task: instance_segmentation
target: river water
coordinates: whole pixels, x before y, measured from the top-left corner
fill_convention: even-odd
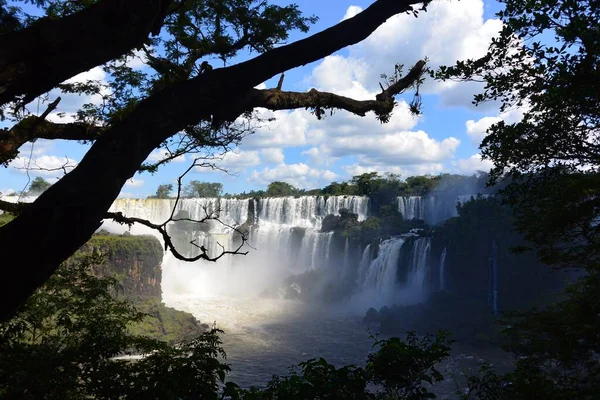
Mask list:
[[[351,364],[363,366],[373,343],[367,328],[361,323],[361,316],[347,309],[330,307],[317,309],[293,300],[266,298],[199,297],[162,293],[166,305],[191,313],[201,321],[224,329],[223,345],[227,354],[227,361],[232,369],[228,379],[243,387],[256,386],[263,387],[271,378],[273,374],[286,375],[291,367],[311,358],[322,357],[336,366]],[[433,389],[441,399],[456,399],[457,383],[464,382],[465,376],[476,372],[483,359],[491,362],[500,370],[510,369],[510,358],[499,349],[472,347],[455,343],[451,358],[439,367],[447,378]]]

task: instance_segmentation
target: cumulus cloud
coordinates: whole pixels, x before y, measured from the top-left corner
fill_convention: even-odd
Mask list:
[[[328,145],[332,155],[340,157],[345,155],[358,154],[362,163],[371,164],[379,164],[383,163],[404,165],[411,164],[439,162],[450,159],[460,143],[458,139],[451,137],[438,141],[430,137],[422,131],[414,132],[401,132],[382,135],[377,135],[347,138],[347,137],[334,138]]]
[[[260,156],[258,151],[243,151],[237,150],[235,151],[231,151],[224,154],[219,158],[213,161],[212,161],[217,167],[222,169],[228,173],[235,174],[243,173],[249,168],[258,166],[261,162]],[[196,167],[195,170],[202,173],[213,172],[223,172],[218,169],[214,170],[203,167]]]
[[[350,6],[349,6],[343,18],[342,17],[342,21],[353,17],[363,11],[363,9],[359,6],[352,5]]]
[[[486,116],[476,121],[474,120],[469,120],[465,122],[467,136],[468,135],[472,138],[473,144],[478,146],[487,134],[487,130],[493,125],[501,121],[511,124],[519,122],[523,117],[524,113],[526,113],[530,106],[526,105],[525,106],[508,110],[495,116]]]
[[[11,196],[16,194],[17,192],[17,191],[11,188],[0,188],[0,197],[5,196]]]
[[[413,18],[405,14],[396,15],[383,24],[364,41],[351,47],[349,57],[333,56],[343,59],[349,67],[343,67],[343,61],[325,58],[319,66],[318,76],[334,76],[338,72],[337,82],[352,76],[359,85],[376,92],[380,79],[380,74],[392,72],[395,63],[404,64],[406,70],[418,60],[428,56],[430,67],[434,68],[440,65],[452,65],[458,60],[481,57],[485,54],[492,37],[496,36],[503,26],[499,19],[483,19],[484,4],[482,0],[463,0],[456,2],[437,0],[428,6],[428,12],[420,13],[418,18]],[[481,90],[482,84],[469,84],[450,82],[441,83],[428,79],[422,89],[422,93],[440,93],[442,105],[470,105],[473,94]],[[345,18],[355,15],[361,9],[351,5],[346,12]]]
[[[69,172],[77,166],[77,161],[68,157],[60,157],[48,155],[41,155],[43,156],[33,157],[30,160],[29,157],[18,157],[9,163],[9,168],[10,167],[22,173],[29,171],[30,174],[40,176],[58,178]]]
[[[280,164],[273,168],[267,167],[260,171],[253,171],[249,179],[250,182],[266,185],[274,181],[284,181],[296,187],[305,189],[317,187],[330,182],[338,178],[338,175],[331,171],[312,168],[302,162],[295,164]]]
[[[420,175],[435,175],[443,172],[445,169],[444,165],[440,163],[429,163],[403,166],[383,164],[375,165],[363,165],[355,163],[356,164],[347,165],[342,167],[346,172],[348,178],[353,176],[371,172],[377,172],[382,175],[386,173],[392,173],[400,175],[403,178]]]
[[[487,135],[486,131],[494,124],[501,121],[502,119],[498,117],[491,117],[487,116],[489,117],[484,117],[476,121],[474,120],[469,120],[465,123],[466,127],[466,133],[470,136],[472,140],[474,145],[479,145],[483,139]]]
[[[265,163],[278,164],[284,163],[284,154],[282,149],[278,148],[269,148],[261,150],[261,155],[262,159]]]
[[[493,164],[490,160],[486,159],[482,159],[481,154],[475,154],[468,158],[458,160],[453,163],[455,169],[457,173],[468,175],[476,173],[478,171],[482,171],[487,172],[493,168]]]
[[[244,139],[243,144],[245,148],[259,149],[270,148],[280,148],[296,146],[301,146],[306,144],[306,131],[308,127],[308,121],[309,115],[301,110],[295,110],[291,112],[283,111],[272,111],[264,109],[257,109],[258,117],[265,121],[257,127],[255,132]],[[271,118],[275,119],[272,121],[266,121]]]
[[[140,187],[144,185],[144,181],[143,179],[139,179],[131,178],[125,184],[125,186],[130,187]]]

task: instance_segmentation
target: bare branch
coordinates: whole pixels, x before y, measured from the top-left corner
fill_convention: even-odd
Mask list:
[[[281,90],[282,88],[283,83],[285,75],[285,74],[286,73],[282,72],[277,85],[277,90]]]
[[[392,112],[395,104],[394,97],[417,83],[424,71],[426,61],[420,60],[413,67],[406,76],[400,79],[376,96],[376,100],[357,100],[332,93],[319,91],[312,89],[308,92],[287,92],[276,89],[252,90],[249,95],[248,105],[252,107],[263,107],[272,110],[277,110],[303,108],[315,108],[317,117],[321,116],[318,110],[327,109],[343,109],[360,116],[365,116],[367,112],[373,111],[377,116],[386,116]]]
[[[182,180],[190,171],[199,166],[204,166],[204,162],[197,158],[191,164],[178,178],[177,195],[169,217],[162,223],[156,224],[142,218],[128,217],[119,212],[108,212],[105,217],[121,224],[125,224],[130,227],[136,223],[158,231],[162,236],[165,246],[165,251],[170,250],[173,255],[179,260],[191,262],[196,261],[201,259],[214,262],[227,254],[232,254],[245,255],[249,253],[240,251],[246,243],[248,238],[246,233],[220,220],[220,209],[210,211],[204,206],[205,217],[201,219],[183,218],[176,218],[175,216],[179,202],[181,198]],[[221,252],[215,257],[210,256],[207,249],[202,245],[198,245],[193,239],[190,243],[195,247],[200,250],[200,254],[190,257],[184,255],[176,249],[170,236],[167,229],[168,224],[172,222],[190,222],[198,224],[208,223],[211,219],[239,234],[242,240],[239,246],[233,250],[226,250],[220,243],[216,243],[221,247]]]

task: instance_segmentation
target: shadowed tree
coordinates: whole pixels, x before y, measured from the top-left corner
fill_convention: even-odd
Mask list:
[[[240,140],[247,128],[237,126],[241,117],[251,117],[256,106],[276,110],[307,108],[318,118],[323,118],[326,110],[343,109],[362,117],[372,111],[381,122],[388,122],[395,105],[395,96],[419,85],[426,61],[418,61],[405,75],[386,82],[385,88],[371,100],[357,100],[313,89],[308,92],[286,92],[280,86],[270,89],[255,89],[257,85],[290,69],[316,61],[342,48],[362,41],[390,17],[401,13],[416,14],[423,5],[415,0],[377,0],[356,16],[302,40],[284,45],[291,29],[306,31],[314,18],[302,17],[297,6],[275,6],[262,1],[240,0],[203,1],[175,1],[165,13],[165,2],[153,2],[138,6],[139,10],[154,10],[147,22],[120,23],[118,17],[134,3],[104,0],[87,7],[84,2],[76,2],[82,9],[69,9],[63,14],[53,11],[51,16],[38,19],[25,28],[0,36],[0,54],[14,54],[14,42],[22,49],[35,48],[39,36],[30,33],[35,26],[48,26],[43,37],[57,38],[67,30],[72,37],[80,34],[71,24],[74,18],[86,17],[84,26],[111,20],[110,28],[90,36],[106,34],[106,41],[83,43],[80,52],[75,45],[54,49],[52,54],[57,63],[71,62],[71,52],[76,51],[77,57],[92,60],[88,65],[76,60],[78,66],[34,89],[12,89],[4,102],[19,104],[54,86],[66,93],[80,93],[102,97],[102,103],[84,105],[73,123],[55,123],[21,112],[12,113],[16,125],[1,134],[0,147],[5,162],[16,155],[16,149],[28,140],[47,138],[94,142],[78,165],[27,207],[0,203],[1,207],[18,213],[17,218],[0,229],[0,250],[3,255],[3,265],[14,266],[14,276],[0,285],[0,318],[5,318],[57,269],[59,264],[86,242],[107,215],[107,211],[127,180],[140,170],[151,167],[144,162],[154,150],[161,147],[176,146],[166,159],[171,159],[185,152],[226,147]],[[162,24],[162,33],[144,46],[140,42],[122,41],[124,49],[114,52],[107,51],[116,42],[113,30],[130,37],[129,30],[142,25],[151,31]],[[112,77],[106,82],[68,83],[56,85],[62,80],[95,65],[101,65]],[[227,61],[243,49],[259,54],[249,60],[214,69],[206,61],[211,57]],[[145,73],[134,70],[129,64],[137,46],[150,71]],[[25,259],[13,249],[21,247],[25,236],[36,248]],[[33,63],[45,64],[45,57],[26,50]],[[14,59],[2,62],[2,72],[7,71]],[[97,13],[92,7],[105,7],[106,13]],[[98,57],[85,56],[93,48]]]

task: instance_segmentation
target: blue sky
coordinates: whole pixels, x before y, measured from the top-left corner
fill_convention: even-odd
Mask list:
[[[220,163],[231,174],[201,170],[190,173],[187,180],[222,181],[226,192],[233,193],[264,188],[273,180],[282,180],[303,188],[321,187],[334,180],[343,181],[358,173],[370,171],[395,172],[404,177],[420,174],[449,172],[467,174],[490,168],[489,161],[480,162],[478,146],[488,126],[501,118],[508,121],[519,119],[518,110],[500,116],[496,105],[490,104],[475,109],[471,104],[472,95],[481,90],[481,85],[442,83],[427,80],[423,88],[423,117],[415,119],[409,115],[406,104],[410,99],[410,94],[398,98],[399,104],[389,124],[381,125],[372,114],[362,118],[340,111],[320,122],[305,110],[278,112],[258,111],[263,116],[276,117],[275,121],[259,128],[242,142],[240,147],[225,155]],[[479,0],[435,0],[428,11],[417,18],[407,15],[396,16],[387,22],[365,41],[315,63],[287,72],[283,90],[305,91],[313,87],[361,99],[373,98],[378,89],[379,74],[392,72],[395,63],[404,63],[408,68],[421,58],[427,56],[432,67],[483,55],[491,38],[502,27],[494,14],[499,8],[498,3]],[[66,162],[74,167],[90,147],[64,141],[40,141],[21,148],[21,158],[16,160],[7,168],[0,169],[0,192],[23,189],[29,179],[23,167],[34,164],[48,168],[60,167]],[[317,32],[353,15],[373,2],[365,0],[295,0],[306,15],[314,14],[320,18],[308,34]],[[127,197],[145,197],[155,192],[160,183],[172,183],[189,165],[191,157],[163,166],[156,174],[136,174],[120,194]],[[64,95],[57,111],[72,112],[89,99]],[[38,171],[30,168],[29,177],[41,176],[53,183],[63,175],[63,171]],[[73,78],[81,81],[107,78],[102,71],[97,68]],[[265,83],[266,87],[276,86],[276,77]],[[291,41],[307,35],[293,32]],[[37,113],[35,101],[30,111]],[[56,114],[49,118],[58,121]],[[277,0],[280,5],[288,2]],[[41,104],[40,113],[46,108]]]

